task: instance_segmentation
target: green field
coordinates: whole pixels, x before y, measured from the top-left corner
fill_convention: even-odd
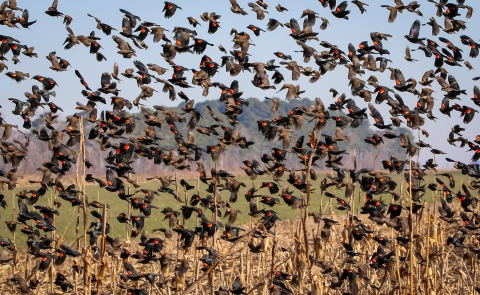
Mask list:
[[[107,215],[107,220],[112,229],[109,235],[113,237],[126,237],[126,224],[120,224],[116,218],[119,214],[128,212],[128,202],[120,199],[116,194],[100,188],[96,185],[86,185],[86,191],[89,201],[99,200],[110,205]],[[59,209],[60,215],[56,219],[57,237],[65,232],[64,243],[71,244],[75,243],[77,215],[77,207],[72,208],[68,202],[58,198],[62,205]],[[168,227],[168,220],[163,220],[164,216],[160,211],[167,206],[177,210],[184,204],[176,201],[170,194],[161,193],[156,195],[153,204],[160,209],[153,209],[151,216],[145,219],[145,226],[143,230],[151,233],[154,228]],[[318,174],[318,180],[312,183],[313,190],[311,203],[309,208],[309,212],[319,212],[321,204],[325,213],[329,214],[331,207],[335,214],[342,214],[334,208],[337,202],[333,199],[332,206],[328,206],[331,199],[325,196],[321,197],[320,181],[325,175]],[[237,202],[230,205],[242,212],[237,219],[236,225],[244,225],[250,223],[249,207],[244,195],[253,184],[249,178],[242,176],[237,179],[245,183],[247,187],[241,187]],[[300,215],[300,210],[293,210],[281,200],[281,204],[273,207],[282,220],[298,219]],[[389,174],[398,185],[395,191],[400,193],[403,186],[402,200],[396,202],[408,206],[407,188],[400,174]],[[12,191],[4,190],[4,194],[8,202],[7,210],[0,209],[2,223],[12,219],[11,211],[12,201]],[[357,184],[354,197],[356,201],[348,200],[350,204],[354,203],[355,213],[363,204],[365,199]],[[461,187],[462,182],[469,183],[468,176],[462,176],[458,171],[451,171],[456,181],[456,186],[452,191],[457,192]],[[51,198],[55,198],[54,192],[52,188],[36,203],[42,205],[50,205]],[[142,184],[140,188],[153,190],[157,190],[160,186],[160,182],[156,179]],[[18,224],[16,240],[20,248],[24,245],[25,235],[18,232],[22,225]],[[7,230],[6,226],[2,226],[0,234],[4,239],[13,238],[11,233]],[[392,200],[391,194],[382,194],[374,197],[383,200],[388,205]],[[428,203],[433,201],[433,193],[428,189],[422,200]],[[425,178],[425,184],[435,182],[435,174],[430,172]],[[331,186],[327,191],[335,192],[340,198],[344,198],[344,189],[336,190]],[[259,187],[262,181],[270,181],[271,177],[259,177],[254,182],[255,186]],[[185,228],[193,228],[196,221],[193,217],[185,222]],[[205,191],[207,186],[200,182],[200,196],[204,197],[208,195]],[[221,191],[222,200],[228,201],[230,191]],[[197,187],[187,193],[187,203],[193,193],[197,193]],[[208,209],[203,209],[207,217],[213,220],[213,215]],[[268,195],[268,188],[262,188],[257,194]],[[290,185],[290,189],[295,191],[294,196],[303,196],[299,191]],[[185,199],[183,188],[179,186],[178,195]],[[285,175],[279,184],[280,188],[287,184]],[[192,185],[197,186],[197,179],[186,179]],[[221,209],[222,216],[219,220],[226,224],[226,220],[223,216],[225,209]],[[32,187],[16,188],[15,192],[25,189],[34,189],[38,187]],[[80,233],[83,228],[83,217],[80,217]],[[133,210],[131,215],[140,215],[140,210]],[[90,213],[88,223],[96,220]],[[259,202],[259,208],[270,208]],[[133,193],[136,189],[131,185],[129,189]],[[143,197],[143,192],[138,192],[136,196]],[[445,176],[441,178],[448,184],[448,180]],[[279,195],[271,195],[281,199]],[[174,184],[169,187],[175,189]],[[89,211],[98,209],[90,208]],[[161,237],[163,233],[157,233]],[[441,195],[440,191],[437,196]]]

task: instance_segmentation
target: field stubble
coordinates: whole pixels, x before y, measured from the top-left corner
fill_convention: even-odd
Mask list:
[[[278,276],[280,270],[294,276],[286,284],[296,294],[337,294],[342,290],[350,290],[351,286],[332,288],[344,269],[355,269],[360,294],[391,294],[403,294],[408,291],[409,261],[409,248],[401,245],[395,239],[395,230],[384,225],[379,226],[365,216],[357,213],[365,201],[365,194],[356,187],[354,200],[349,200],[357,217],[373,231],[360,241],[352,241],[350,213],[339,212],[335,207],[336,201],[324,196],[319,187],[319,181],[326,175],[318,174],[318,180],[312,182],[311,201],[308,212],[321,212],[323,217],[339,221],[333,228],[327,240],[324,235],[324,222],[317,223],[310,217],[302,219],[302,210],[293,210],[283,204],[270,208],[260,203],[258,208],[273,209],[282,219],[265,239],[252,238],[249,234],[254,229],[264,230],[258,219],[248,215],[249,207],[243,196],[252,185],[259,187],[262,177],[253,182],[245,176],[237,179],[247,185],[241,188],[235,207],[241,211],[236,223],[245,229],[245,238],[233,243],[219,239],[195,240],[194,246],[213,246],[222,255],[217,264],[205,271],[200,270],[203,266],[199,259],[204,251],[196,251],[193,246],[188,251],[178,250],[179,241],[175,233],[171,239],[164,238],[163,234],[151,232],[156,228],[168,228],[168,220],[164,220],[160,210],[167,206],[177,210],[183,205],[165,192],[155,196],[154,204],[158,207],[146,221],[143,231],[150,237],[158,236],[166,241],[162,253],[169,253],[172,258],[171,266],[165,269],[157,262],[146,264],[133,263],[138,273],[153,273],[160,274],[156,284],[150,285],[142,280],[134,283],[135,288],[145,288],[153,294],[180,294],[192,291],[198,294],[212,294],[220,287],[229,289],[237,276],[241,278],[248,294],[264,294],[269,291],[276,294],[271,281]],[[414,216],[413,224],[415,260],[413,271],[415,294],[424,294],[427,289],[430,294],[471,294],[477,280],[477,259],[464,249],[445,245],[446,238],[455,233],[457,226],[448,226],[438,218],[437,209],[442,191],[435,193],[428,191],[422,198],[426,205],[422,212]],[[81,275],[73,269],[81,269],[82,257],[70,258],[60,267],[53,266],[44,272],[37,271],[37,262],[27,252],[24,234],[11,235],[2,230],[2,237],[14,239],[19,248],[17,257],[11,262],[0,266],[0,276],[4,279],[16,273],[25,274],[26,278],[38,279],[42,284],[37,287],[36,294],[44,294],[61,289],[51,284],[57,271],[66,275],[74,285],[74,292],[84,292]],[[88,290],[98,290],[100,294],[123,294],[122,286],[127,286],[117,274],[124,273],[121,258],[107,243],[104,259],[96,260],[90,251],[85,257],[90,268],[92,282]],[[116,215],[128,212],[128,202],[122,200],[114,193],[99,189],[97,185],[86,185],[86,192],[90,202],[94,200],[109,204],[106,221],[113,225],[109,236],[118,237],[132,253],[143,250],[130,235],[131,225],[119,226]],[[75,228],[83,223],[81,212],[62,201],[63,205],[56,220],[55,240],[82,252],[81,235],[77,241]],[[392,251],[395,262],[387,264],[386,270],[369,268],[372,256],[377,250],[378,243],[373,239],[376,234],[389,241],[384,247],[387,253]],[[398,184],[396,190],[403,196],[397,203],[408,206],[408,196],[402,175],[391,175]],[[353,260],[345,254],[343,243],[351,243],[360,255]],[[301,228],[305,219],[310,250],[307,254]],[[154,180],[141,185],[143,189],[157,190],[161,184]],[[179,275],[179,267],[184,259],[188,260],[189,270],[183,275]],[[178,195],[188,201],[192,193],[179,186]],[[185,228],[192,228],[200,222],[193,217],[184,221]],[[468,183],[469,179],[454,171],[453,175],[459,184]],[[247,243],[260,244],[260,250],[258,254],[250,252]],[[393,200],[389,194],[377,196],[388,204]],[[44,196],[50,204],[56,197],[53,192]],[[427,174],[426,183],[435,182],[435,174]],[[0,288],[3,292],[16,289],[6,284]],[[223,191],[222,199],[228,199],[229,191]],[[206,186],[201,182],[198,191],[205,191]],[[327,191],[341,194],[331,186]],[[458,209],[458,202],[454,199],[453,210]],[[2,251],[2,259],[8,257],[8,253]],[[268,194],[268,190],[262,189],[259,194]],[[213,219],[213,214],[206,212],[206,216]],[[226,224],[223,214],[219,220]],[[193,184],[196,179],[185,179]],[[478,240],[472,240],[473,245],[478,245]],[[133,194],[136,188],[128,187]],[[89,215],[89,221],[95,219]]]

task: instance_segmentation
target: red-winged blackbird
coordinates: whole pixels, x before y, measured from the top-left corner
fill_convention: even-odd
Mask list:
[[[351,12],[348,10],[346,10],[348,3],[347,1],[343,1],[331,12],[335,17],[339,18],[343,18],[347,20],[348,20],[348,16],[347,15]]]

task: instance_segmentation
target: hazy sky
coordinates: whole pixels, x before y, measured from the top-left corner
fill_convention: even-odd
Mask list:
[[[89,48],[79,45],[65,51],[62,44],[67,36],[63,19],[48,16],[44,12],[51,4],[50,0],[27,1],[18,0],[18,6],[29,10],[31,20],[39,20],[30,29],[11,29],[3,25],[0,33],[14,37],[27,46],[34,46],[39,58],[33,59],[20,55],[21,64],[14,65],[8,60],[9,71],[18,70],[54,78],[59,86],[55,88],[57,96],[51,99],[69,114],[74,112],[76,100],[86,104],[86,99],[79,93],[84,89],[75,75],[74,70],[80,71],[92,89],[100,87],[101,72],[112,72],[114,61],[120,65],[120,72],[127,68],[133,68],[133,62],[136,58],[144,63],[155,63],[166,68],[170,68],[160,54],[162,50],[160,43],[153,43],[153,36],[147,37],[148,50],[135,49],[138,56],[127,60],[116,53],[116,46],[111,37],[96,29],[96,21],[86,15],[89,13],[120,30],[123,15],[118,8],[123,8],[141,17],[143,21],[152,21],[171,31],[166,35],[173,40],[172,29],[176,26],[191,28],[187,20],[187,16],[193,16],[202,24],[195,29],[199,37],[215,45],[204,52],[220,64],[223,53],[216,47],[221,44],[228,50],[232,49],[230,30],[235,27],[239,31],[246,30],[249,23],[265,29],[269,18],[274,18],[285,24],[292,18],[299,19],[304,9],[310,8],[329,20],[330,26],[324,31],[319,30],[320,18],[315,26],[319,39],[335,44],[346,52],[349,42],[356,46],[364,40],[371,44],[370,33],[376,31],[393,35],[383,46],[391,52],[386,57],[393,61],[391,66],[401,69],[406,79],[413,76],[418,82],[425,71],[433,68],[434,58],[426,58],[421,50],[412,52],[413,58],[420,60],[414,64],[404,61],[405,48],[408,44],[412,50],[417,46],[408,42],[403,36],[408,34],[411,25],[417,18],[425,24],[432,15],[443,27],[443,19],[435,16],[436,6],[426,1],[420,1],[423,18],[407,11],[399,14],[393,25],[387,22],[389,11],[379,6],[383,4],[395,5],[393,1],[368,1],[367,12],[362,15],[356,6],[349,2],[349,21],[335,18],[327,8],[323,8],[318,1],[267,1],[269,13],[263,21],[257,20],[247,1],[237,1],[250,14],[244,17],[230,12],[230,2],[226,0],[178,0],[174,2],[183,8],[170,19],[165,19],[162,12],[164,3],[160,1],[70,1],[60,0],[58,10],[73,17],[71,27],[76,35],[87,35],[93,30],[100,38],[101,52],[107,57],[108,61],[96,62],[95,55],[89,54]],[[471,124],[464,126],[458,112],[453,111],[451,119],[441,114],[438,110],[442,97],[438,84],[433,82],[435,102],[434,115],[441,119],[436,122],[428,121],[424,127],[431,135],[426,141],[434,147],[447,152],[446,156],[466,162],[470,160],[472,152],[449,146],[446,141],[450,128],[456,123],[468,129],[462,134],[473,141],[477,131],[478,114]],[[480,24],[476,13],[469,21],[465,19],[466,10],[461,10],[459,19],[466,20],[468,29],[457,34],[442,33],[437,37],[432,37],[430,25],[421,28],[420,36],[433,39],[443,46],[438,40],[439,36],[445,37],[463,50],[464,59],[469,61],[477,71],[469,71],[464,67],[443,66],[457,78],[461,88],[467,90],[468,95],[463,95],[459,104],[473,106],[470,99],[473,95],[474,77],[480,74],[478,59],[468,58],[469,47],[461,44],[459,36],[465,34],[476,40],[480,39],[476,30]],[[250,61],[267,61],[275,57],[277,65],[280,60],[273,55],[276,50],[290,55],[302,65],[318,68],[313,58],[308,65],[303,64],[302,52],[293,52],[301,49],[289,35],[291,29],[279,27],[274,32],[262,32],[259,38],[249,31],[254,46],[250,47]],[[302,76],[299,81],[291,81],[290,72],[282,67],[280,71],[284,74],[287,83],[298,84],[307,92],[302,96],[312,98],[321,97],[327,106],[334,100],[328,90],[333,87],[351,97],[346,68],[338,66],[333,72],[329,72],[313,85],[308,82],[309,77]],[[6,98],[13,97],[24,100],[24,92],[31,90],[31,85],[39,83],[31,79],[18,83],[1,74],[0,83],[2,114],[7,122],[22,125],[21,118],[10,113],[13,106]],[[250,84],[254,74],[246,72],[233,78],[222,67],[212,80],[229,85],[235,79],[239,80],[245,98],[252,97],[277,96],[284,99],[286,91],[275,94],[276,90],[263,91]],[[49,69],[50,63],[45,57],[52,51],[56,51],[57,55],[68,60],[72,66],[65,72],[58,73]],[[213,11],[223,16],[219,20],[221,28],[213,35],[207,34],[208,24],[201,21],[200,14]],[[118,88],[122,90],[119,95],[132,101],[140,92],[135,80],[124,78]],[[187,54],[177,54],[174,62],[185,67],[198,69],[201,55]],[[207,99],[218,99],[220,90],[212,87],[209,98],[202,97],[202,88],[197,87],[184,90],[190,98],[198,102]],[[150,84],[159,91],[145,105],[161,104],[170,106],[177,105],[180,101],[169,102],[167,94],[161,92],[162,84]],[[371,73],[379,78],[380,85],[393,87],[395,82],[389,79],[390,70],[383,73],[367,71],[362,78],[366,81]],[[404,102],[413,108],[417,100],[416,96],[406,93],[401,93]],[[388,107],[384,105],[378,107],[385,119],[389,121]],[[317,41],[311,41],[307,43],[319,51],[325,50]],[[274,7],[279,3],[290,10],[280,14]],[[465,1],[476,10],[480,12],[480,6],[477,1]],[[424,150],[421,155],[423,161],[432,157],[430,153]],[[367,106],[358,96],[355,100],[360,107]],[[171,70],[162,77],[168,78],[173,74]],[[438,157],[440,165],[444,165],[443,157]],[[192,72],[185,74],[191,80]],[[109,95],[103,95],[109,103]],[[104,110],[109,105],[98,107]],[[5,56],[11,59],[11,52]],[[264,114],[269,119],[272,114]],[[301,26],[304,20],[298,20]]]

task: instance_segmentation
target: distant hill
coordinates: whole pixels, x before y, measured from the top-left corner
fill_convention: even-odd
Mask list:
[[[231,171],[239,171],[243,160],[250,159],[260,159],[261,154],[268,153],[272,147],[281,147],[281,143],[276,140],[268,142],[258,130],[257,121],[264,119],[272,119],[276,116],[286,116],[292,108],[303,105],[310,106],[315,102],[308,99],[296,100],[289,102],[279,99],[280,103],[279,110],[275,114],[271,112],[272,102],[267,100],[259,100],[255,98],[246,99],[249,104],[238,119],[242,123],[237,125],[241,136],[245,136],[247,140],[255,142],[249,149],[244,149],[234,146],[228,146],[227,150],[221,157],[217,167]],[[339,147],[347,151],[351,155],[345,155],[343,161],[344,166],[353,167],[352,147],[356,149],[358,167],[374,168],[374,160],[377,155],[377,169],[381,160],[388,158],[393,154],[402,159],[406,158],[404,151],[398,145],[398,140],[384,139],[385,143],[376,149],[364,142],[365,137],[370,136],[374,133],[380,134],[384,133],[376,128],[371,128],[370,121],[366,120],[359,128],[355,129],[348,127],[343,130],[345,135],[350,137],[350,142],[345,141],[339,143]],[[49,157],[49,152],[46,143],[32,138],[29,150],[27,161],[20,166],[24,173],[28,174],[41,166],[40,159],[45,159]],[[206,109],[207,103],[220,118],[226,118],[222,113],[225,109],[225,105],[217,100],[210,100],[195,104],[196,109],[202,114],[199,125],[206,126],[217,124],[210,116]],[[104,173],[104,159],[108,152],[101,152],[96,141],[87,141],[87,157],[95,166],[87,172],[94,174]],[[140,159],[133,164],[135,171],[139,174],[158,174],[168,171],[173,171],[172,168],[165,169],[164,165],[155,165],[147,159]],[[135,131],[131,134],[125,134],[125,137],[137,137],[144,134],[143,130],[147,127],[143,120],[143,114],[134,107],[129,113],[139,118]],[[169,148],[175,145],[172,134],[166,125],[159,130],[157,135],[165,140],[158,141],[160,146]],[[194,131],[195,144],[204,147],[209,144],[217,144],[215,136],[207,136]],[[314,122],[305,121],[301,130],[295,130],[294,136],[298,137],[306,134],[312,130]],[[288,154],[287,167],[297,169],[301,167],[295,154]],[[335,124],[334,120],[328,120],[327,124],[322,133],[334,136],[335,131]],[[179,123],[177,129],[187,138],[187,123]],[[42,128],[44,116],[40,116],[33,124],[35,128]],[[207,168],[212,164],[209,155],[204,154],[202,161]],[[85,121],[85,133],[87,136],[94,124]],[[184,106],[183,101],[178,107],[168,108],[179,113],[184,113],[180,108]],[[410,133],[406,128],[398,128],[395,133]],[[322,170],[323,164],[320,160],[315,170]],[[196,170],[196,164],[192,162],[191,169]],[[224,131],[217,127],[218,132],[222,135]],[[229,125],[228,120],[225,119],[223,125]],[[330,112],[331,115],[339,115],[340,113]],[[190,114],[185,114],[188,123]],[[81,114],[85,117],[89,114]],[[291,146],[295,143],[293,139]]]

